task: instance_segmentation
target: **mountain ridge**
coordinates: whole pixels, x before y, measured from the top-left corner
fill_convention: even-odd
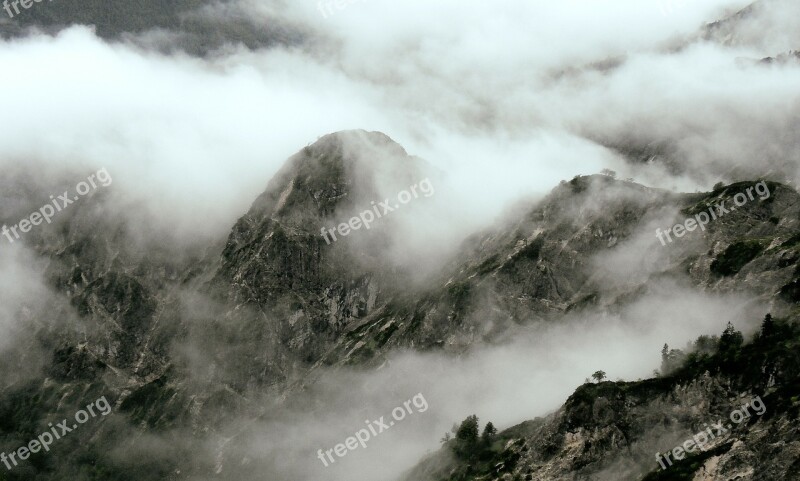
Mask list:
[[[172,437],[181,462],[137,466],[142,479],[159,479],[164,469],[177,469],[186,474],[235,469],[238,426],[230,425],[229,408],[256,418],[264,415],[263,399],[278,399],[268,410],[278,409],[333,369],[352,367],[368,370],[382,365],[390,353],[406,350],[461,355],[485,344],[504,343],[526,326],[557,321],[565,314],[590,309],[612,313],[646,293],[650,282],[663,278],[684,277],[692,288],[716,292],[755,291],[754,298],[769,303],[777,314],[791,313],[797,300],[798,194],[791,188],[770,181],[770,202],[752,202],[708,225],[701,235],[667,246],[657,245],[654,227],[733,197],[752,183],[721,186],[708,193],[676,194],[601,175],[579,176],[556,187],[544,200],[511,211],[508,222],[469,236],[440,277],[424,288],[408,289],[408,271],[382,255],[392,240],[393,216],[371,230],[329,245],[318,230],[426,176],[436,178],[436,172],[382,134],[351,131],[321,138],[292,157],[232,229],[226,242],[177,258],[156,247],[142,253],[129,243],[130,229],[99,196],[49,230],[31,234],[30,245],[47,264],[45,276],[68,323],[58,325],[38,317],[41,326],[27,344],[16,346],[19,353],[39,345],[52,354],[47,367],[27,382],[6,387],[0,395],[0,408],[9,416],[0,444],[10,449],[45,420],[46,414],[67,411],[79,392],[107,393],[117,409],[105,422],[116,427],[85,431],[84,446],[49,455],[64,461],[64,469],[49,465],[40,473],[70,473],[76,458],[92,452],[106,479],[126,479],[124,466],[95,451],[95,441],[133,450],[142,449],[135,434],[148,427]],[[653,260],[637,277],[598,270],[598,259],[632,255],[649,251]],[[712,272],[711,264],[727,260],[726,251],[741,242],[758,242],[758,250],[725,276]],[[221,441],[212,462],[186,455],[202,447],[205,435]],[[14,407],[22,399],[36,399],[33,413],[20,418]]]

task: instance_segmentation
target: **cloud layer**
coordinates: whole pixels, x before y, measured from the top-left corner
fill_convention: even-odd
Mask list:
[[[18,211],[44,204],[58,182],[74,183],[103,167],[115,178],[108,194],[120,215],[157,237],[167,231],[186,244],[202,239],[222,240],[289,156],[328,132],[358,128],[383,131],[443,173],[432,198],[425,200],[425,215],[398,222],[404,250],[396,252],[398,260],[436,267],[465,236],[492,223],[519,199],[538,199],[561,180],[610,168],[654,187],[707,190],[714,182],[765,175],[796,182],[799,175],[800,66],[796,63],[765,65],[752,61],[800,47],[798,5],[787,0],[775,0],[705,39],[704,23],[725,17],[748,4],[745,0],[645,1],[388,1],[356,2],[324,18],[327,3],[242,0],[201,6],[186,15],[224,25],[291,25],[303,37],[297,41],[238,43],[242,36],[221,34],[220,47],[181,53],[183,32],[166,23],[126,29],[108,42],[87,26],[72,26],[53,35],[32,32],[0,42],[0,63],[9,80],[0,99],[0,184],[3,199],[23,199],[0,210],[0,222],[16,223]],[[644,378],[656,367],[662,342],[679,345],[700,334],[719,332],[724,321],[753,319],[745,298],[704,297],[677,285],[662,285],[614,319],[595,315],[566,319],[561,325],[524,332],[514,344],[478,351],[461,360],[398,354],[388,366],[374,374],[339,373],[320,386],[312,399],[323,407],[285,412],[250,429],[249,449],[229,448],[228,459],[243,466],[260,456],[273,462],[268,468],[292,479],[389,479],[418,460],[454,422],[473,412],[504,427],[553,410],[592,371],[603,368],[613,378]],[[19,312],[46,290],[25,249],[1,248],[0,339],[24,331]],[[379,417],[420,391],[425,395],[431,410],[379,438],[369,448],[322,472],[314,453],[340,442],[363,425],[363,415]],[[648,268],[625,256],[611,275],[626,276]],[[627,163],[621,153],[650,150],[659,153],[652,163]]]

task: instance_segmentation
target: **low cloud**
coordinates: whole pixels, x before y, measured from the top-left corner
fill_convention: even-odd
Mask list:
[[[39,334],[48,330],[57,325],[64,325],[66,320],[63,316],[64,311],[55,307],[59,305],[56,297],[46,285],[43,278],[44,265],[29,251],[18,245],[11,245],[4,238],[0,240],[0,264],[3,268],[0,272],[0,358],[5,359],[0,365],[0,389],[17,382],[38,376],[50,354],[40,344]]]
[[[590,313],[570,316],[554,324],[519,329],[510,344],[481,347],[459,358],[436,354],[396,353],[378,371],[317,371],[318,382],[302,392],[302,399],[291,399],[289,408],[268,409],[262,420],[241,431],[224,449],[223,473],[235,473],[243,479],[256,479],[268,472],[272,477],[302,480],[329,479],[334,481],[352,479],[394,480],[399,473],[415,465],[425,454],[439,448],[438,440],[456,423],[475,413],[484,424],[490,420],[501,429],[538,416],[543,416],[560,407],[569,395],[595,371],[603,369],[611,379],[633,380],[650,377],[660,365],[660,350],[665,342],[680,349],[701,334],[720,334],[729,320],[746,331],[755,328],[764,308],[741,296],[707,296],[677,282],[665,280],[651,285],[648,293],[616,314]],[[317,459],[318,449],[329,450],[365,426],[365,420],[390,419],[391,410],[421,392],[430,407],[425,412],[412,415],[370,440],[366,449],[357,448],[327,467]]]

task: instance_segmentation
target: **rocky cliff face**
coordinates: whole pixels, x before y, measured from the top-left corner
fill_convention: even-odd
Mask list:
[[[686,236],[662,246],[654,233],[719,204],[734,205],[734,196],[753,186],[754,182],[722,186],[709,193],[674,194],[601,175],[575,178],[558,186],[541,202],[518,206],[494,227],[468,238],[439,277],[415,284],[409,267],[388,256],[401,214],[384,217],[371,228],[328,243],[320,230],[332,227],[425,178],[437,179],[437,173],[383,134],[355,131],[328,135],[294,155],[233,227],[227,241],[178,250],[168,241],[141,240],[124,217],[99,195],[31,238],[29,244],[45,265],[45,277],[53,295],[46,308],[27,311],[35,330],[13,353],[22,357],[41,350],[48,354],[43,368],[25,382],[7,385],[0,396],[4,419],[2,446],[10,449],[28,439],[54,413],[68,413],[82,393],[106,393],[116,402],[115,421],[95,431],[89,427],[74,438],[80,447],[63,451],[57,465],[28,467],[45,479],[78,474],[83,457],[95,459],[91,476],[125,480],[126,466],[98,449],[99,442],[122,449],[143,449],[135,440],[151,428],[180,440],[161,463],[136,465],[138,479],[163,479],[164,472],[201,473],[224,469],[225,457],[200,462],[170,463],[213,438],[223,446],[236,434],[226,423],[231,409],[260,416],[262,399],[285,398],[329,368],[346,365],[376,366],[394,349],[460,353],[487,342],[501,342],[520,324],[557,321],[563,314],[588,309],[612,312],[645,295],[653,280],[679,278],[697,290],[743,293],[771,304],[775,314],[792,317],[798,297],[798,192],[768,181],[769,197],[753,199]],[[639,431],[656,422],[623,405],[685,402],[666,393],[675,390],[711,402],[704,392],[727,381],[719,379],[668,387],[660,380],[628,401],[618,387],[585,387],[587,399],[601,399],[531,425],[534,431],[523,444],[509,444],[509,456],[532,457],[531,443],[554,438],[523,465],[530,467],[545,460],[554,480],[583,468],[572,456],[592,456],[596,446],[624,446],[630,436],[615,415],[640,422]],[[597,412],[605,424],[587,429],[587,419],[572,419],[570,412]],[[645,259],[634,270],[624,267],[634,259]],[[36,406],[19,412],[19,403]],[[52,312],[64,321],[47,320]]]

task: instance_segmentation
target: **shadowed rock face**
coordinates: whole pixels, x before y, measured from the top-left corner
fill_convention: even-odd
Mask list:
[[[74,437],[82,445],[63,455],[58,468],[39,470],[54,479],[77,471],[82,456],[96,456],[98,473],[122,473],[127,469],[97,444],[130,448],[144,428],[168,431],[180,439],[163,462],[136,466],[143,479],[155,479],[203,442],[210,431],[223,437],[230,411],[260,414],[262,396],[284,397],[323,374],[323,366],[376,366],[395,349],[436,350],[457,354],[487,342],[503,342],[521,324],[558,321],[563,314],[588,309],[612,312],[643,296],[655,279],[678,278],[698,289],[721,292],[742,291],[773,304],[775,311],[790,316],[798,295],[798,192],[771,182],[769,199],[752,201],[665,247],[655,238],[655,227],[666,228],[716,203],[728,202],[752,182],[722,187],[710,193],[674,194],[603,176],[577,177],[556,187],[543,201],[516,206],[498,225],[467,238],[439,277],[412,285],[410,269],[385,255],[397,232],[397,213],[334,242],[326,242],[319,229],[332,227],[426,177],[437,178],[429,166],[379,132],[349,131],[326,136],[294,155],[219,244],[197,245],[181,252],[167,242],[141,241],[103,195],[93,196],[80,208],[64,214],[52,228],[34,232],[26,239],[45,263],[45,278],[56,296],[47,312],[31,311],[31,339],[17,347],[19,356],[35,347],[52,355],[41,374],[23,384],[6,385],[0,396],[0,408],[9,413],[0,443],[11,447],[31,429],[29,422],[70,413],[84,392],[107,394],[118,405],[106,428],[86,428]],[[622,413],[617,394],[587,393],[608,398],[609,405],[597,404],[597,414],[609,413],[606,431],[546,444],[548,457],[576,443],[587,444],[593,439],[621,447],[613,413]],[[658,382],[656,391],[642,391],[638,403],[671,402]],[[547,429],[561,430],[560,421],[538,425],[527,443],[542,443]],[[204,473],[214,471],[213,461],[182,466],[183,472]],[[12,408],[23,399],[37,407],[22,419]],[[645,268],[625,270],[630,258],[646,259]],[[632,411],[628,415],[644,426],[652,421]],[[64,322],[51,322],[52,312]]]

